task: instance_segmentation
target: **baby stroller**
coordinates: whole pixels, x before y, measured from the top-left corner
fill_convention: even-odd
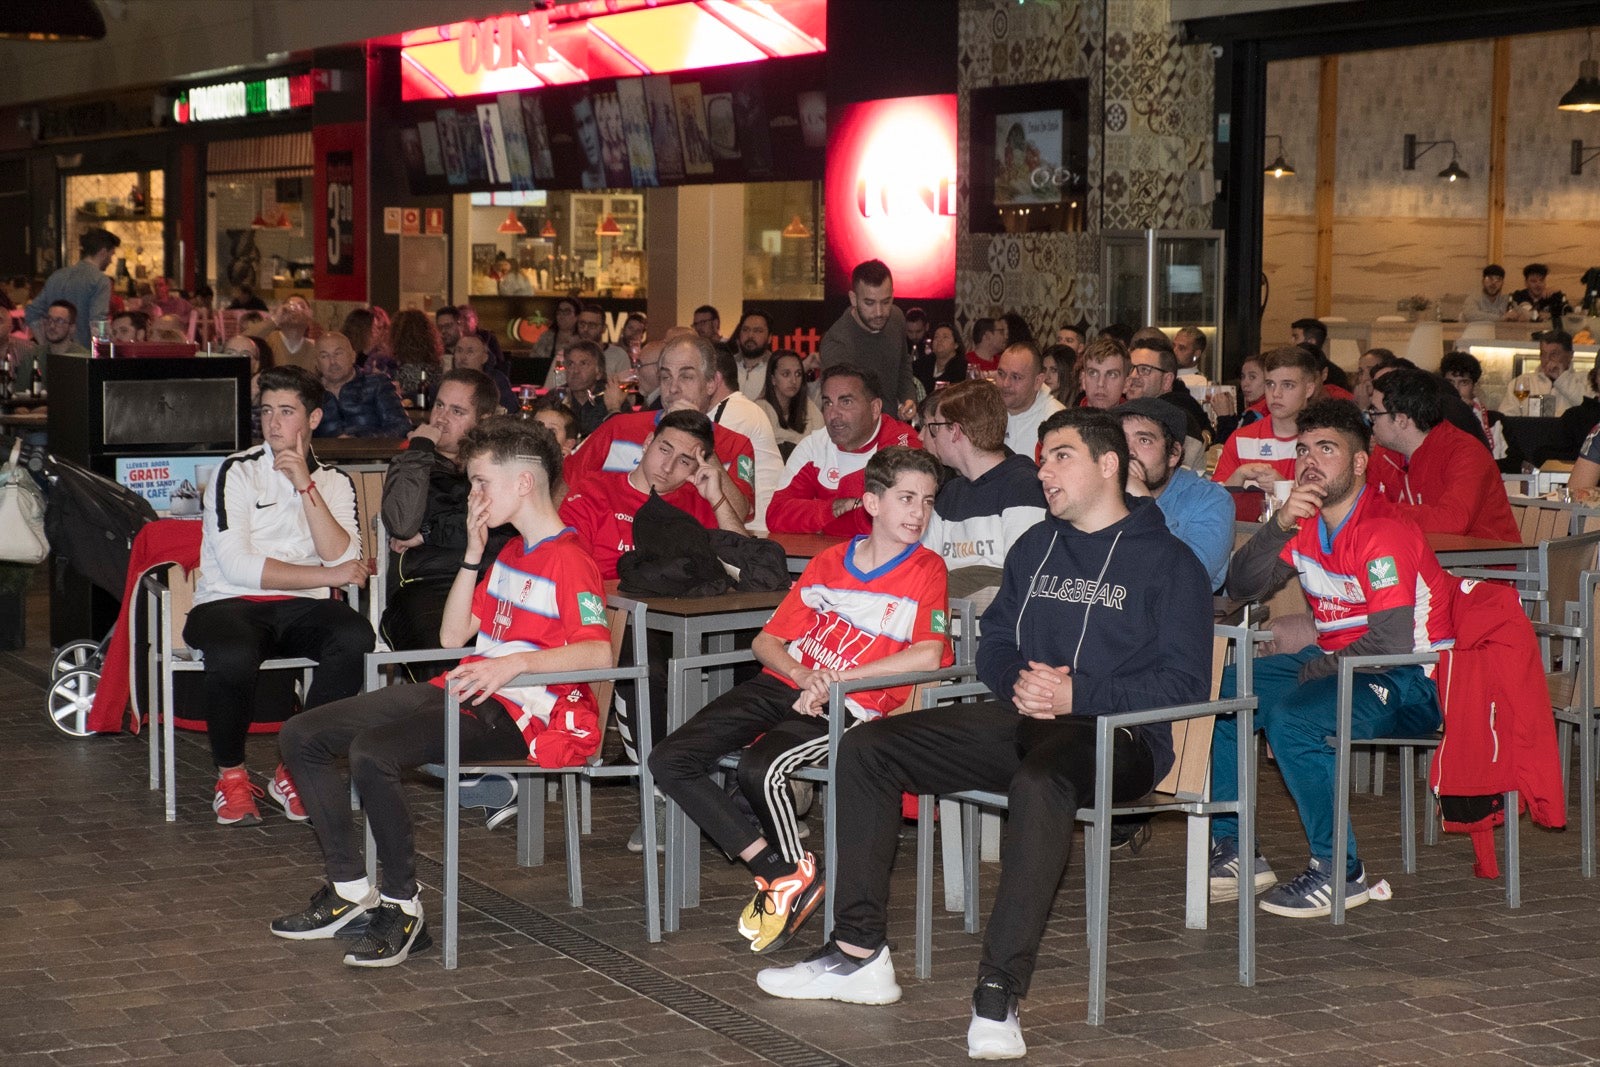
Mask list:
[[[45,528],[52,550],[54,585],[61,590],[67,570],[71,569],[120,600],[123,594],[133,541],[140,528],[157,517],[149,502],[134,492],[77,464],[36,449],[26,462],[30,470],[44,478],[46,497]],[[94,700],[111,634],[110,630],[100,641],[76,639],[65,643],[54,653],[46,709],[55,728],[72,737],[88,737],[87,719]]]

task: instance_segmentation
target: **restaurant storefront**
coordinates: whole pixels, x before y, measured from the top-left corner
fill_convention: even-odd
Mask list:
[[[825,193],[823,180],[838,149],[829,112],[834,103],[900,95],[932,77],[949,84],[949,72],[865,67],[843,74],[827,55],[832,37],[864,35],[873,11],[816,0],[775,0],[745,9],[697,0],[577,5],[418,30],[378,43],[373,135],[375,270],[392,247],[397,303],[431,308],[468,299],[510,348],[528,347],[552,321],[556,298],[569,295],[601,303],[612,339],[630,310],[647,310],[653,323],[689,323],[701,303],[719,308],[723,335],[732,336],[745,307],[770,313],[777,344],[810,352],[839,311],[847,287],[829,283],[828,244],[838,208],[882,216],[888,208],[903,231],[912,214],[937,222],[948,257],[938,284],[920,289],[909,280],[925,264],[927,247],[914,243],[881,253],[908,282],[896,294],[948,316],[954,297],[954,197],[935,190],[955,188],[955,106],[950,96],[946,134],[922,148],[949,151],[936,179],[926,180],[921,159],[904,158],[900,175],[872,178],[876,207],[852,190],[842,198]],[[953,11],[942,7],[935,16],[954,38]],[[382,281],[374,284],[374,300],[386,299]]]

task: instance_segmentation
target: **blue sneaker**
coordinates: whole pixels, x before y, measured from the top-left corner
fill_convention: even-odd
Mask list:
[[[1238,900],[1239,855],[1236,838],[1222,838],[1213,843],[1210,855],[1209,878],[1209,899],[1212,904]],[[1257,852],[1253,862],[1253,893],[1259,894],[1275,885],[1278,880],[1267,861]]]
[[[485,809],[485,825],[490,830],[494,830],[516,815],[516,803],[518,792],[518,781],[513,777],[505,774],[490,773],[476,776],[463,775],[460,780],[460,804],[463,808],[472,807]],[[419,768],[422,772],[443,779],[445,768],[442,764],[426,764]]]
[[[1330,862],[1313,856],[1306,870],[1289,882],[1275,887],[1260,899],[1261,910],[1292,918],[1313,918],[1331,915],[1332,892]],[[1370,896],[1363,867],[1354,878],[1347,880],[1345,905],[1347,909],[1356,907],[1367,902]]]

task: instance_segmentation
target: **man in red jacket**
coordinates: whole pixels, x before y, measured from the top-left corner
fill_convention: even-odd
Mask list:
[[[880,448],[899,444],[921,449],[921,441],[911,426],[883,414],[882,394],[876,375],[847,363],[837,363],[823,370],[820,406],[825,426],[804,438],[790,455],[784,474],[784,482],[772,498],[767,515],[768,529],[774,533],[822,533],[844,537],[868,533],[872,519],[860,508],[867,463]]]
[[[1489,453],[1469,435],[1444,420],[1438,386],[1430,375],[1418,369],[1400,368],[1382,376],[1372,386],[1372,401],[1367,413],[1376,443],[1368,476],[1369,484],[1427,532],[1449,533],[1509,542],[1522,541],[1499,471]]]

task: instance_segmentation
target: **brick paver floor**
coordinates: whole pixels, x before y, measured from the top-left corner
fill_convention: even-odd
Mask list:
[[[512,833],[465,826],[461,968],[445,972],[437,948],[393,970],[359,971],[341,966],[338,946],[273,939],[265,921],[304,902],[321,878],[312,834],[269,809],[260,828],[220,828],[211,817],[206,749],[194,735],[179,740],[180,820],[169,825],[145,782],[145,739],[126,736],[72,739],[55,732],[42,710],[47,652],[38,636],[22,654],[0,654],[0,872],[0,1063],[8,1067],[135,1062],[194,1064],[705,1064],[933,1064],[963,1062],[967,1002],[979,947],[954,915],[936,911],[934,979],[913,979],[909,836],[896,877],[892,927],[904,1001],[886,1009],[772,1001],[754,987],[754,971],[775,961],[751,955],[732,927],[750,882],[706,847],[702,907],[685,913],[683,930],[652,946],[644,940],[638,858],[625,852],[633,794],[623,786],[596,788],[594,833],[584,841],[586,908],[568,907],[558,805],[549,810],[550,861],[541,868],[517,868]],[[1455,836],[1423,851],[1418,875],[1399,874],[1398,797],[1357,795],[1353,814],[1371,872],[1394,886],[1394,899],[1353,910],[1345,928],[1259,915],[1258,986],[1235,984],[1235,918],[1228,907],[1215,909],[1209,932],[1182,927],[1183,824],[1162,820],[1143,855],[1114,863],[1108,1022],[1086,1026],[1081,864],[1073,858],[1023,1011],[1032,1064],[1430,1063],[1555,1065],[1600,1061],[1599,883],[1578,877],[1577,836],[1524,828],[1524,908],[1507,910],[1501,884],[1472,878],[1469,843]],[[1303,866],[1303,838],[1275,771],[1262,774],[1263,846],[1283,876]],[[428,914],[438,913],[439,788],[420,779],[412,786]],[[253,738],[248,763],[260,774],[277,762],[272,738]],[[821,942],[815,922],[775,962],[794,962]],[[992,901],[996,865],[984,864],[983,889]]]

